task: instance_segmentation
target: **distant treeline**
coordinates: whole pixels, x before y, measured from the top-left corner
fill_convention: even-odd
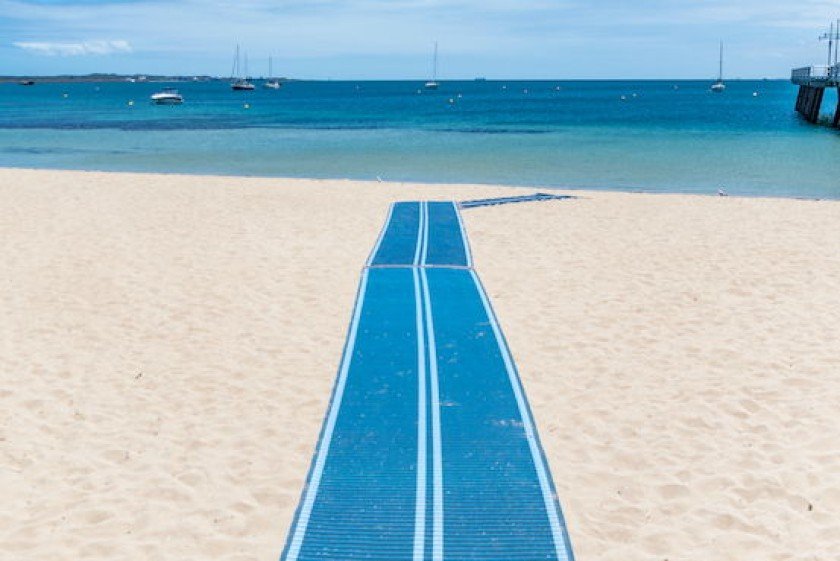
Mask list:
[[[207,81],[227,79],[218,77],[208,76],[175,76],[153,75],[134,75],[104,74],[97,73],[85,75],[64,75],[42,76],[0,76],[0,83],[31,81],[49,83],[65,83],[108,82],[180,82]]]

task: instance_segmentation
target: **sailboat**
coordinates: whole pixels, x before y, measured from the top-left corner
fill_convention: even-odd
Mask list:
[[[434,90],[439,87],[439,83],[436,81],[437,75],[438,44],[437,42],[434,43],[433,70],[432,79],[424,84],[424,88]]]
[[[237,43],[232,75],[231,89],[238,91],[247,91],[254,90],[255,86],[249,81],[247,76],[248,72],[247,67],[247,54],[245,55],[244,70],[244,77],[240,76],[240,49]]]
[[[272,58],[270,54],[269,59],[269,68],[268,79],[264,82],[263,87],[269,89],[280,89],[282,83],[277,79],[272,77],[273,75],[272,62]]]
[[[723,80],[723,43],[721,40],[720,46],[719,69],[719,74],[718,79],[711,87],[711,91],[717,93],[721,93],[727,88]]]

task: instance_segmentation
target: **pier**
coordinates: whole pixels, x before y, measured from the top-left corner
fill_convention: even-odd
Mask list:
[[[826,89],[831,88],[838,88],[838,99],[832,122],[834,127],[840,126],[840,60],[838,60],[838,50],[840,50],[840,18],[830,26],[830,32],[823,34],[819,39],[828,41],[828,56],[826,65],[800,67],[792,70],[791,75],[791,82],[799,86],[799,91],[795,108],[809,123],[815,123],[819,121],[821,107]]]
[[[793,69],[791,76],[791,82],[799,86],[799,92],[796,103],[796,110],[808,121],[812,123],[818,123],[822,103],[826,88],[838,88],[838,103],[834,113],[833,126],[840,126],[840,63],[832,66],[811,66]]]

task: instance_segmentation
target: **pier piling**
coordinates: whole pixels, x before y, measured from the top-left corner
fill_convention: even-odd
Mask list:
[[[833,127],[840,127],[840,87],[838,87],[837,96],[837,105],[835,111],[833,122]]]
[[[800,85],[800,92],[798,97],[796,110],[810,123],[817,123],[819,119],[820,111],[824,94],[824,88],[807,85]]]

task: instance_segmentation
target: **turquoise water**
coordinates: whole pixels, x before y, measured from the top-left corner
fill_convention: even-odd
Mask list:
[[[840,198],[840,131],[807,125],[793,113],[796,87],[784,81],[732,81],[724,95],[710,94],[707,82],[563,82],[472,81],[443,83],[437,92],[424,91],[420,82],[290,82],[279,91],[232,92],[225,82],[176,84],[187,100],[183,106],[154,106],[147,99],[161,84],[137,83],[0,85],[0,166],[302,177],[497,183],[550,187],[713,193],[723,186],[730,194],[827,198]],[[834,110],[836,93],[827,94],[823,111]]]

